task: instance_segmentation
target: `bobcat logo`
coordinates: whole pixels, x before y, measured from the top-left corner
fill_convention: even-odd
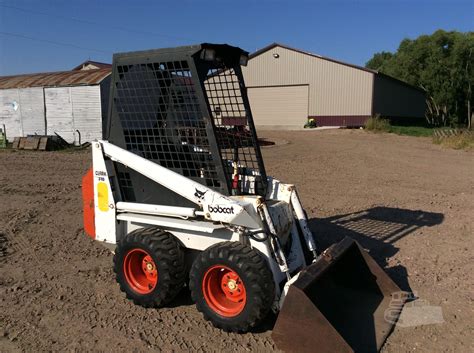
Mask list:
[[[201,191],[196,188],[195,189],[196,192],[195,192],[194,196],[201,200],[205,199],[204,198],[204,196],[207,191],[207,190],[203,192],[204,191]]]
[[[233,206],[229,207],[223,207],[219,205],[215,206],[212,206],[208,205],[208,211],[211,213],[219,213],[230,214],[234,214],[234,210]]]

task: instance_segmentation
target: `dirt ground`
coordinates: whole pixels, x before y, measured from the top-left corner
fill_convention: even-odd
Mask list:
[[[328,131],[262,132],[261,136],[277,141],[278,145],[263,148],[267,172],[284,181],[296,184],[319,244],[323,248],[347,235],[359,241],[385,269],[402,289],[415,292],[425,309],[441,310],[445,322],[405,327],[397,326],[385,344],[382,352],[474,352],[474,282],[474,153],[444,149],[431,143],[429,139],[398,136],[390,134],[372,134],[357,130],[333,130]],[[271,338],[272,319],[254,332],[242,335],[223,333],[204,321],[191,302],[188,291],[184,290],[170,307],[158,310],[141,308],[126,300],[115,282],[112,270],[112,254],[84,235],[82,225],[80,180],[90,163],[90,152],[48,152],[0,151],[0,352],[85,351],[124,352],[162,351],[167,352],[193,351],[204,352],[270,351],[277,350]]]

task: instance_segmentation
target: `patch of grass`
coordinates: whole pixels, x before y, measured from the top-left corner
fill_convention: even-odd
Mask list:
[[[367,120],[364,126],[366,130],[368,130],[374,132],[390,132],[391,125],[388,119],[384,119],[378,116],[374,117],[372,117]]]
[[[365,124],[365,129],[375,132],[383,132],[394,133],[399,135],[403,135],[419,137],[429,137],[433,136],[433,128],[421,125],[407,125],[409,126],[401,125],[392,125],[389,119],[386,119],[379,116],[369,118]]]
[[[389,132],[394,133],[400,135],[404,135],[420,137],[429,137],[433,136],[433,128],[420,126],[395,126],[393,125],[389,127]]]
[[[445,138],[433,137],[433,142],[440,145],[444,147],[456,149],[462,149],[467,150],[474,149],[474,134],[465,133],[457,135],[446,137]]]

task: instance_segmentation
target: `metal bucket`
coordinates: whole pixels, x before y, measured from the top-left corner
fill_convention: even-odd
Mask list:
[[[278,347],[286,352],[325,352],[329,353],[344,352],[378,352],[396,323],[406,299],[399,288],[357,242],[349,238],[345,238],[325,251],[319,260],[302,271],[296,281],[290,286],[272,334],[273,339]]]

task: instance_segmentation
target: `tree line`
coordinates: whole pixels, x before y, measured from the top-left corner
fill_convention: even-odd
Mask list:
[[[377,53],[366,63],[366,67],[394,77],[415,86],[420,87],[426,91],[427,110],[425,115],[428,123],[434,126],[466,126],[470,128],[474,120],[472,88],[474,84],[474,32],[464,32],[438,30],[430,35],[422,35],[415,39],[403,39],[395,53],[384,51]]]

